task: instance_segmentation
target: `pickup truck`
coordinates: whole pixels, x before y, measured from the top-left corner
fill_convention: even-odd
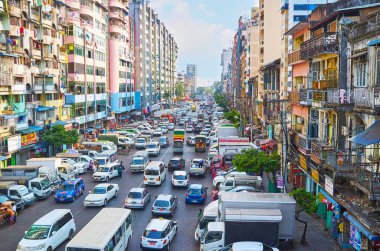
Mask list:
[[[260,190],[261,189],[262,191],[262,180],[261,176],[260,176],[238,175],[237,176],[231,177],[227,177],[224,182],[220,185],[220,190],[223,191],[228,191],[236,187],[237,186],[251,186]]]
[[[1,193],[6,195],[13,200],[21,200],[28,206],[32,204],[36,201],[36,198],[33,193],[29,191],[27,187],[23,185],[17,185],[16,182],[12,181],[4,181],[0,182],[0,193]]]
[[[39,199],[44,199],[49,197],[52,191],[48,178],[44,178],[29,176],[0,176],[0,182],[5,181],[15,182],[15,184],[19,185],[23,185],[27,187],[29,191],[33,192],[35,196]]]

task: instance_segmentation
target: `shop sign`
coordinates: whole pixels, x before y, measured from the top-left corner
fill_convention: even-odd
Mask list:
[[[325,191],[328,193],[333,196],[334,194],[334,183],[333,179],[326,175],[325,176]]]
[[[350,224],[350,238],[349,242],[353,249],[359,251],[361,250],[361,241],[362,243],[361,237],[361,233],[354,225]]]
[[[313,169],[312,170],[311,175],[313,179],[316,183],[319,183],[319,172],[317,170]]]
[[[21,135],[16,135],[7,138],[7,144],[8,152],[10,153],[18,151],[21,147]]]
[[[282,189],[284,186],[284,182],[283,177],[279,176],[278,178],[277,176],[277,188]]]
[[[306,157],[302,155],[299,156],[300,162],[300,167],[306,171],[307,171],[307,164]]]
[[[37,143],[37,136],[36,132],[33,132],[33,133],[25,135],[24,134],[21,138],[21,146],[26,146]]]
[[[380,241],[374,241],[373,243],[373,247],[375,247],[380,248]]]

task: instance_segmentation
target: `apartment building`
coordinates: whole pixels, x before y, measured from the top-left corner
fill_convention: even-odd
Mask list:
[[[187,77],[190,84],[191,93],[194,94],[196,93],[197,83],[197,66],[194,64],[188,64],[187,67]]]
[[[173,37],[158,16],[145,0],[131,0],[130,7],[131,16],[134,20],[134,41],[135,63],[134,67],[135,75],[135,81],[136,89],[141,97],[141,111],[146,114],[161,108],[161,105],[166,106],[171,103],[171,100],[174,94],[174,85],[177,78],[176,67],[176,63],[178,51],[178,47]]]

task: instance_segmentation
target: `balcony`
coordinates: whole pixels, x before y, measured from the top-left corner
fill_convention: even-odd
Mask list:
[[[121,24],[115,23],[110,22],[109,25],[109,32],[113,33],[117,33],[121,34],[122,32],[122,28]]]
[[[301,60],[307,60],[324,54],[328,54],[332,53],[337,54],[339,49],[338,37],[338,33],[324,33],[317,37],[309,39],[301,44],[300,55]]]
[[[299,102],[301,105],[310,106],[312,105],[312,90],[308,89],[300,89],[299,92],[299,97],[300,101]]]
[[[109,3],[109,7],[115,7],[120,9],[124,9],[125,8],[123,4],[118,0],[110,0]]]
[[[370,17],[364,22],[360,24],[355,26],[351,31],[349,35],[351,39],[360,38],[358,37],[363,37],[369,34],[374,35],[374,33],[379,33],[380,29],[380,20],[376,20],[378,19],[377,16],[374,16]]]
[[[52,25],[52,18],[51,14],[43,13],[42,24],[46,26],[51,27]]]
[[[26,85],[23,83],[16,83],[18,84],[14,83],[16,84],[12,85],[11,89],[13,94],[20,93],[25,93],[26,91]]]
[[[9,2],[8,5],[8,12],[14,16],[20,17],[21,13],[21,9],[19,5],[17,6],[18,5],[14,5]]]
[[[35,84],[34,87],[34,91],[37,93],[42,93],[43,89],[43,84]]]
[[[344,90],[346,89],[332,89],[327,91],[327,104],[332,106],[336,106],[339,108],[345,107],[345,109],[348,107],[353,106],[353,93],[350,89]]]
[[[93,7],[91,6],[82,4],[80,8],[80,12],[78,12],[82,15],[91,16],[93,16]]]
[[[312,94],[312,106],[315,107],[321,108],[325,108],[325,107],[327,100],[327,92],[325,91],[313,91]]]
[[[380,87],[367,87],[365,88],[354,88],[353,91],[353,100],[355,108],[364,109],[379,109],[380,107]]]
[[[80,10],[80,0],[66,0],[66,4],[70,7],[69,8],[75,11],[76,10]]]
[[[295,50],[297,51],[294,51],[288,54],[288,64],[291,65],[292,65],[300,61],[302,61],[301,56],[301,51],[299,50]]]
[[[310,156],[313,161],[320,165],[322,165],[327,158],[328,156],[327,152],[335,151],[336,149],[330,145],[327,144],[323,142],[321,142],[317,140],[313,140],[312,142],[311,140],[311,152]]]
[[[20,35],[20,26],[18,25],[12,25],[11,23],[10,28],[9,35],[11,36],[15,36],[19,37]]]

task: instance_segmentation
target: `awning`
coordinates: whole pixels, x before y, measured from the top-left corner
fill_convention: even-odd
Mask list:
[[[102,128],[102,125],[96,125],[95,128],[98,129]]]
[[[330,202],[336,206],[340,206],[340,204],[335,201],[326,191],[322,190],[320,190],[320,193],[324,195],[324,197],[326,197]]]
[[[368,42],[367,46],[375,46],[379,44],[380,44],[380,39],[378,39]]]
[[[368,128],[364,131],[349,139],[349,141],[366,146],[378,143],[380,142],[380,120],[377,120]]]
[[[13,57],[17,58],[18,56],[19,55],[13,54],[2,52],[0,52],[0,56],[4,56]]]
[[[0,115],[5,119],[10,119],[17,118],[20,116],[15,114],[11,114],[9,115]]]
[[[85,132],[90,133],[92,133],[94,129],[95,128],[87,128],[85,131]]]
[[[7,160],[7,157],[5,156],[0,156],[0,161]]]
[[[23,134],[28,134],[39,131],[43,130],[43,127],[39,126],[29,126],[28,128],[21,130],[19,130],[17,131]]]
[[[57,120],[56,122],[48,125],[48,126],[61,125],[67,125],[68,123],[69,122],[61,121]]]
[[[376,236],[371,233],[371,231],[370,231],[361,223],[353,216],[350,214],[346,212],[343,213],[343,214],[350,222],[352,224],[363,234],[370,240],[373,241],[380,241],[380,236]]]
[[[51,110],[55,109],[57,107],[50,107],[38,106],[37,108],[36,106],[36,111],[39,112]]]
[[[367,51],[362,51],[364,52],[359,52],[352,55],[353,56],[348,57],[349,59],[356,58],[360,56],[366,55],[367,53]]]

